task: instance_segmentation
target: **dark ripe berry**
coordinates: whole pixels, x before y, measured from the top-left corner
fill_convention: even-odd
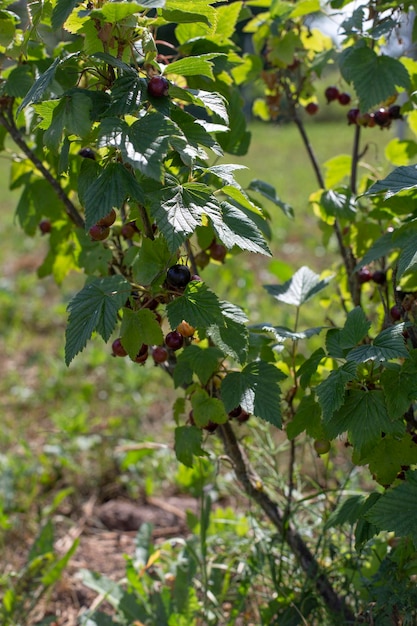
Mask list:
[[[189,324],[184,320],[177,326],[176,330],[184,337],[191,337],[193,336],[195,332],[195,328]]]
[[[165,347],[161,346],[156,346],[152,351],[152,356],[155,363],[158,364],[164,363],[167,360],[168,356],[168,352]]]
[[[92,240],[96,241],[100,241],[104,240],[109,236],[110,232],[110,231],[109,227],[98,225],[100,224],[94,224],[89,230],[89,234]]]
[[[109,227],[113,225],[116,219],[116,212],[114,209],[110,209],[112,210],[105,216],[99,220],[98,220],[97,224],[100,226]]]
[[[358,271],[358,280],[360,284],[363,284],[370,281],[372,278],[372,274],[368,268],[364,267]]]
[[[211,433],[215,432],[219,424],[211,421],[209,421],[207,425],[203,427],[204,429]]]
[[[237,417],[238,422],[242,424],[246,422],[250,419],[250,415],[247,411],[243,410],[242,410],[240,414]]]
[[[376,284],[383,285],[386,283],[386,272],[382,270],[377,270],[373,272],[372,277],[372,281],[376,283]]]
[[[382,128],[387,127],[390,125],[391,121],[388,110],[384,108],[380,109],[374,113],[374,119],[376,124]]]
[[[95,160],[95,154],[92,149],[87,147],[88,148],[84,148],[80,149],[78,153],[81,157],[90,159]]]
[[[149,95],[153,97],[158,98],[165,96],[168,96],[169,90],[169,83],[167,79],[161,76],[153,76],[148,82],[147,88]]]
[[[212,243],[209,249],[210,251],[210,257],[214,260],[221,262],[224,262],[225,256],[226,258],[227,251],[226,247],[222,244],[215,242],[213,243]]]
[[[358,108],[352,108],[347,112],[347,116],[348,124],[350,125],[357,124],[357,122],[360,112]]]
[[[317,103],[313,102],[309,102],[305,107],[305,111],[310,115],[313,115],[317,113],[319,108]]]
[[[338,87],[330,86],[328,87],[327,87],[324,93],[325,97],[326,97],[327,103],[329,103],[337,99],[338,99],[339,93]]]
[[[344,106],[350,104],[351,100],[351,98],[349,94],[344,92],[338,95],[338,100],[340,104]]]
[[[228,413],[229,417],[233,418],[237,418],[242,412],[243,410],[241,406],[239,405],[236,407]]]
[[[127,356],[127,352],[123,346],[120,338],[118,338],[113,341],[112,346],[112,354],[115,356],[119,357],[123,357]]]
[[[183,336],[177,331],[170,331],[165,337],[165,343],[167,347],[174,351],[178,350],[183,346],[184,340]]]
[[[121,228],[120,232],[121,236],[125,239],[132,239],[133,237],[138,231],[137,226],[136,228],[135,222],[129,222],[122,225]]]
[[[42,219],[39,223],[39,229],[42,235],[47,234],[51,232],[52,226],[51,221],[48,219]]]
[[[143,363],[147,360],[148,356],[148,345],[143,343],[136,357],[132,360],[137,363]]]
[[[185,265],[177,264],[172,266],[168,269],[166,279],[169,286],[176,288],[183,288],[190,282],[191,278],[191,274],[189,268]]]
[[[403,119],[403,118],[401,114],[401,107],[398,105],[393,105],[389,107],[388,112],[390,119],[394,120],[399,119]]]
[[[393,305],[390,310],[390,316],[393,321],[400,321],[402,316],[401,307],[397,305]]]

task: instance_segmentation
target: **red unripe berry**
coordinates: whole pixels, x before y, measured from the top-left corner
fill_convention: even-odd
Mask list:
[[[123,357],[127,356],[127,352],[123,346],[120,338],[118,338],[113,341],[112,346],[112,352],[113,356]]]
[[[100,219],[97,223],[100,226],[109,227],[113,225],[116,219],[116,212],[113,208],[107,215]]]
[[[170,331],[165,337],[165,343],[167,347],[175,351],[180,349],[183,346],[184,340],[183,336],[177,331]]]
[[[194,258],[196,264],[199,268],[203,269],[208,265],[210,261],[210,257],[208,253],[204,251],[200,251],[195,257],[195,260]]]
[[[357,124],[358,119],[360,112],[358,108],[353,108],[348,111],[347,116],[349,126],[350,125]]]
[[[153,76],[148,82],[147,88],[148,92],[151,97],[159,98],[164,96],[168,96],[169,90],[169,83],[167,79],[161,76]]]
[[[402,315],[401,308],[399,305],[393,305],[390,310],[390,314],[391,318],[393,321],[397,321],[401,320]]]
[[[225,256],[226,258],[227,251],[226,247],[219,243],[215,242],[213,243],[212,243],[209,249],[210,251],[210,257],[214,260],[221,262],[224,262]]]
[[[242,412],[243,410],[241,406],[242,405],[239,405],[233,409],[228,413],[229,417],[233,418],[237,418]]]
[[[372,278],[372,274],[368,268],[364,267],[358,271],[358,280],[360,284],[363,284],[370,281]]]
[[[327,100],[327,103],[329,103],[337,99],[338,99],[339,93],[338,87],[330,86],[326,88],[325,92],[325,96]]]
[[[148,345],[143,343],[136,357],[132,360],[137,363],[143,363],[147,360],[148,356]]]
[[[42,235],[47,234],[51,232],[52,226],[51,221],[48,219],[42,219],[39,223],[39,228]]]
[[[100,224],[94,224],[89,230],[89,234],[92,240],[96,241],[100,241],[104,240],[109,236],[110,232],[110,231],[109,227],[98,225]]]
[[[377,270],[373,272],[372,277],[372,281],[376,283],[376,284],[383,285],[386,283],[386,272],[382,270]]]
[[[139,230],[136,225],[135,221],[131,221],[122,225],[121,228],[120,232],[123,238],[126,239],[132,239],[135,234],[139,232]]]
[[[350,104],[351,100],[351,98],[349,94],[344,92],[338,95],[338,100],[340,104],[344,106]]]
[[[305,106],[305,110],[309,115],[313,115],[317,113],[319,108],[317,103],[315,102],[310,102]]]
[[[161,346],[156,346],[152,351],[152,356],[155,363],[158,364],[164,363],[167,360],[168,356],[168,352],[165,347]]]

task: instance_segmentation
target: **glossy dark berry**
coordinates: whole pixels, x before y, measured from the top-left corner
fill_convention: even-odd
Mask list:
[[[364,267],[358,271],[358,280],[360,284],[363,284],[370,281],[372,278],[372,274],[368,268]]]
[[[226,247],[222,244],[215,242],[213,243],[212,243],[209,249],[211,259],[221,262],[224,262],[225,256],[226,258],[227,251]]]
[[[238,422],[242,424],[246,422],[250,419],[250,415],[247,411],[243,410],[242,410],[240,414],[237,417]]]
[[[390,310],[390,316],[393,321],[397,321],[401,320],[402,315],[401,308],[399,305],[393,305]]]
[[[178,350],[183,346],[184,340],[183,336],[177,331],[170,331],[165,337],[165,343],[167,347],[174,351]]]
[[[152,356],[155,363],[158,364],[164,363],[167,360],[168,356],[168,352],[165,347],[161,346],[156,346],[152,351]]]
[[[384,108],[382,108],[377,111],[374,114],[375,123],[382,128],[387,127],[390,125],[391,121],[388,110]]]
[[[386,272],[382,270],[377,270],[373,272],[372,277],[372,281],[376,283],[376,284],[383,285],[386,283]]]
[[[189,268],[185,265],[177,264],[172,266],[168,269],[166,279],[169,286],[176,288],[183,288],[190,282],[191,278],[191,274]]]
[[[349,94],[344,92],[338,95],[338,100],[340,104],[344,106],[350,104],[351,100],[351,98]]]
[[[169,91],[169,83],[167,79],[161,76],[154,76],[149,80],[147,88],[149,95],[153,97],[158,98],[168,95]]]
[[[113,341],[112,346],[112,354],[115,356],[119,357],[123,357],[127,356],[127,352],[123,346],[120,338],[118,338]]]
[[[42,219],[39,223],[39,229],[42,234],[42,235],[47,234],[51,232],[52,226],[51,221],[48,219]]]
[[[358,108],[352,108],[347,112],[347,116],[348,124],[351,125],[357,124],[358,119],[360,112]]]
[[[110,231],[109,227],[98,225],[100,224],[94,224],[89,230],[89,234],[92,240],[96,241],[100,241],[104,240],[109,236],[110,232]]]
[[[136,357],[132,360],[137,363],[143,363],[147,360],[148,356],[148,345],[144,344],[143,343]]]
[[[315,115],[318,111],[319,108],[317,103],[313,102],[309,102],[305,107],[305,111],[310,115]]]
[[[95,160],[95,154],[92,149],[87,147],[88,148],[84,148],[80,149],[78,153],[81,157],[90,159]]]
[[[100,226],[109,227],[113,225],[117,217],[116,212],[113,208],[107,215],[100,219],[97,223]]]
[[[403,119],[403,118],[401,114],[401,107],[398,105],[393,105],[389,107],[388,112],[390,119],[395,120],[399,119]]]
[[[338,99],[339,93],[338,87],[330,86],[328,87],[327,87],[324,93],[327,101],[327,103],[329,103],[333,101]]]

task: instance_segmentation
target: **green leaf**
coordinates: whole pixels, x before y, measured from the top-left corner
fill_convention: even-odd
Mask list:
[[[79,3],[78,0],[58,0],[52,10],[51,23],[53,30],[63,27],[62,26],[73,10]]]
[[[371,360],[382,362],[397,358],[407,358],[409,353],[406,347],[403,335],[404,329],[404,324],[398,324],[385,329],[373,340],[372,344],[368,344],[359,346],[350,351],[346,357],[348,361],[352,361],[356,363],[362,363]]]
[[[389,254],[395,246],[393,239],[394,231],[390,231],[383,234],[380,238],[375,241],[355,268],[357,270],[366,265]]]
[[[286,430],[288,438],[291,440],[295,439],[298,435],[304,431],[311,437],[315,439],[324,439],[325,435],[321,419],[321,407],[316,401],[313,394],[308,395],[304,395],[301,400],[295,415],[292,420],[287,423]]]
[[[297,306],[301,306],[326,287],[332,278],[330,277],[320,280],[320,277],[307,267],[303,266],[295,273],[291,279],[287,281],[282,285],[263,285],[269,294],[280,301]]]
[[[304,389],[309,385],[311,378],[317,370],[318,366],[322,360],[326,355],[322,348],[317,348],[310,356],[298,369],[296,373],[297,376],[300,380],[300,386]]]
[[[384,391],[387,408],[391,420],[402,417],[410,407],[413,400],[417,399],[417,384],[415,356],[415,351],[413,357],[405,360],[401,366],[394,364],[389,369],[385,369],[381,375],[381,383]]]
[[[331,514],[325,524],[324,529],[327,530],[334,527],[341,526],[346,523],[353,525],[358,519],[364,503],[365,497],[361,495],[352,495],[344,500]]]
[[[231,372],[223,379],[221,387],[221,396],[227,412],[229,412],[239,405],[248,412],[280,428],[282,425],[280,403],[280,388],[278,382],[286,377],[279,369],[272,364],[260,361],[247,364],[240,372]]]
[[[210,347],[202,348],[197,345],[190,345],[177,356],[177,363],[174,372],[174,383],[177,388],[185,384],[190,384],[194,373],[197,375],[202,385],[206,385],[214,373],[218,370],[220,361],[223,357],[223,353],[217,347]]]
[[[185,289],[183,295],[176,298],[167,305],[166,309],[169,322],[172,328],[176,328],[183,320],[187,321],[190,325],[196,328],[206,328],[212,324],[218,323],[223,325],[223,312],[219,301],[217,297],[203,282],[191,281]]]
[[[82,230],[78,229],[76,234],[81,248],[78,258],[79,265],[85,269],[87,274],[92,275],[97,273],[101,275],[106,275],[113,256],[111,250],[103,246],[100,242],[94,241]]]
[[[320,198],[320,204],[328,216],[334,216],[334,217],[353,220],[357,211],[355,202],[350,191],[346,189],[347,190],[328,190],[323,192]]]
[[[192,96],[194,102],[201,105],[211,113],[218,115],[227,125],[229,122],[229,117],[227,112],[226,101],[222,95],[214,92],[210,92],[202,90],[197,90],[189,89],[188,91]]]
[[[216,12],[214,8],[210,6],[211,2],[207,2],[207,0],[195,0],[191,3],[185,3],[181,0],[167,0],[165,7],[161,12],[162,15],[167,21],[175,23],[186,23],[203,22],[209,26],[216,21]]]
[[[403,466],[414,465],[417,463],[417,446],[412,440],[411,435],[407,434],[401,439],[394,437],[386,436],[377,443],[372,448],[365,458],[361,459],[361,464],[368,464],[373,477],[382,485],[390,485],[396,478]]]
[[[209,422],[220,423],[218,424],[224,423],[228,420],[228,416],[226,412],[222,401],[214,397],[210,397],[207,391],[200,388],[193,393],[191,397],[191,401],[193,413],[193,417],[197,426],[202,427],[207,426]]]
[[[146,82],[130,69],[117,77],[112,86],[111,93],[111,103],[108,108],[106,113],[108,117],[124,115],[128,113],[134,113],[139,109],[142,98],[142,94],[146,88]]]
[[[219,53],[211,53],[209,54],[203,54],[196,57],[188,57],[173,62],[166,66],[165,74],[177,74],[181,76],[193,76],[198,75],[207,77],[214,80],[213,69],[213,65],[210,61],[215,58],[220,57],[226,58],[226,55]]]
[[[341,56],[340,67],[342,74],[346,81],[353,84],[360,101],[360,109],[365,112],[384,101],[397,91],[396,87],[410,88],[410,78],[408,72],[402,63],[393,57],[386,55],[377,55],[375,51],[364,45],[354,48],[348,48]]]
[[[213,221],[213,228],[222,242],[229,249],[236,245],[240,249],[271,256],[270,250],[262,234],[255,223],[242,211],[233,205],[227,202],[221,202],[222,220],[216,215]]]
[[[31,87],[33,82],[33,78],[30,69],[28,65],[22,65],[14,68],[9,74],[4,86],[4,90],[7,95],[14,97],[23,98]]]
[[[175,429],[175,444],[174,444],[176,456],[179,461],[188,467],[193,467],[193,456],[209,456],[201,447],[203,435],[201,429],[195,426],[180,426]]]
[[[417,544],[417,519],[415,512],[417,505],[417,471],[410,471],[406,473],[406,481],[384,493],[365,515],[366,519],[373,523],[381,530],[393,532],[398,536],[410,536],[416,546]]]
[[[356,373],[356,366],[352,363],[344,365],[336,370],[332,371],[329,376],[316,387],[316,391],[323,413],[323,419],[325,423],[329,422],[333,415],[342,405],[345,399],[345,391],[347,383],[355,379]]]
[[[110,163],[104,168],[100,168],[99,174],[88,186],[84,184],[83,200],[86,208],[86,231],[99,220],[104,217],[110,212],[112,208],[120,208],[123,202],[128,196],[142,204],[144,199],[143,192],[134,176],[125,166],[120,163]]]
[[[68,366],[72,360],[79,352],[83,350],[94,331],[98,332],[107,343],[117,322],[117,315],[119,310],[123,305],[130,291],[129,283],[123,277],[115,275],[110,277],[96,278],[87,283],[80,292],[73,297],[68,306],[69,319],[66,331],[65,361]]]
[[[380,193],[384,193],[386,199],[402,191],[412,189],[417,186],[417,165],[411,165],[409,166],[401,166],[395,169],[385,178],[376,182],[366,191],[364,195],[371,195]]]
[[[415,236],[415,232],[410,232],[408,242],[407,240],[401,250],[398,260],[397,267],[397,279],[400,279],[404,273],[414,270],[417,265],[417,248]]]
[[[68,58],[62,59],[61,57],[57,57],[48,68],[35,82],[24,98],[17,111],[17,115],[27,106],[42,99],[45,92],[54,79],[57,68]]]
[[[326,420],[326,428],[333,439],[344,432],[348,432],[350,441],[360,455],[366,454],[381,438],[383,432],[388,433],[392,431],[393,427],[388,415],[382,390],[366,390],[352,389],[345,397],[343,405]]]
[[[258,179],[253,179],[249,185],[249,189],[259,193],[264,197],[271,201],[277,206],[282,209],[283,213],[290,218],[294,218],[294,212],[292,207],[283,201],[277,196],[275,188],[270,184]]]
[[[249,332],[245,325],[248,320],[241,309],[227,302],[220,302],[223,317],[222,322],[210,325],[206,330],[207,334],[211,339],[224,353],[242,364],[246,361],[248,352]]]
[[[348,313],[343,329],[333,329],[329,330],[326,336],[326,348],[330,356],[337,358],[344,358],[349,350],[353,348],[367,336],[371,323],[366,317],[362,308],[358,306]]]
[[[168,249],[166,241],[161,236],[153,240],[147,238],[143,238],[141,246],[132,264],[132,268],[134,280],[141,285],[148,286],[161,275],[165,271],[171,257],[171,254]]]
[[[318,334],[322,331],[324,327],[319,327],[307,329],[304,331],[292,331],[287,328],[279,326],[274,326],[267,324],[259,324],[251,326],[252,331],[258,329],[264,332],[272,333],[277,341],[281,343],[288,339],[295,341],[302,339],[306,339]]]
[[[122,321],[120,330],[120,334],[123,346],[131,358],[135,358],[143,344],[150,345],[163,345],[163,336],[161,328],[153,312],[146,308],[135,311],[128,308],[124,308]]]

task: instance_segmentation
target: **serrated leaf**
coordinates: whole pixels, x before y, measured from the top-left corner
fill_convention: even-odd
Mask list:
[[[326,336],[326,348],[330,356],[337,358],[344,358],[349,350],[353,348],[367,336],[371,323],[366,317],[362,308],[358,306],[349,312],[346,318],[343,329],[333,329],[329,330]]]
[[[329,420],[326,420],[326,428],[331,436],[333,438],[345,432],[348,432],[350,441],[357,450],[360,455],[365,454],[382,436],[383,432],[388,433],[393,430],[392,423],[389,418],[384,400],[383,392],[379,390],[363,390],[353,389],[345,396],[343,404],[337,411],[333,412]]]
[[[397,266],[397,279],[400,279],[404,273],[413,270],[417,265],[417,247],[415,237],[415,233],[410,233],[410,237],[409,239],[402,248],[398,259]]]
[[[324,350],[321,348],[317,348],[310,356],[298,369],[296,373],[300,380],[300,384],[303,389],[307,387],[310,382],[311,378],[316,371],[322,359],[326,356]]]
[[[214,92],[210,92],[202,90],[197,90],[189,89],[188,91],[192,96],[195,103],[201,105],[207,109],[208,111],[217,115],[227,124],[229,123],[229,117],[227,112],[226,101],[222,95]]]
[[[333,415],[342,405],[345,399],[346,384],[354,379],[356,375],[356,365],[352,364],[346,364],[336,370],[333,370],[328,377],[317,386],[315,390],[321,407],[323,412],[323,419],[325,423],[329,422]]]
[[[398,536],[410,536],[416,546],[417,544],[417,519],[415,512],[417,505],[417,471],[410,471],[406,473],[406,481],[399,485],[390,489],[378,499],[365,515],[366,519],[376,525],[379,529],[393,532]]]
[[[303,266],[295,273],[291,279],[287,281],[282,285],[263,285],[269,294],[280,301],[297,306],[301,306],[326,287],[332,278],[331,276],[321,280],[320,277],[307,267]]]
[[[171,257],[171,254],[168,249],[166,241],[160,237],[154,240],[147,238],[143,238],[141,246],[132,264],[132,268],[134,280],[141,285],[145,286],[149,285],[161,275],[165,270]]]
[[[355,269],[356,271],[361,268],[368,264],[389,254],[395,246],[393,239],[394,231],[384,233],[377,241],[375,241],[366,253],[360,262],[356,265]]]
[[[112,86],[111,93],[111,102],[106,113],[107,117],[124,115],[138,110],[140,106],[142,97],[142,92],[145,88],[144,80],[134,73],[130,72],[125,72],[117,77]]]
[[[397,358],[407,358],[409,353],[405,345],[403,334],[404,328],[404,324],[398,324],[385,329],[373,340],[372,344],[361,345],[353,349],[347,354],[346,359],[357,363],[362,363],[371,360],[382,362]]]
[[[131,358],[135,358],[143,344],[150,345],[163,345],[163,336],[161,328],[153,312],[146,308],[135,311],[128,308],[124,308],[122,321],[120,330],[120,334],[123,346]]]
[[[249,332],[245,325],[229,317],[226,313],[222,303],[223,320],[221,324],[213,324],[208,327],[206,331],[209,336],[216,346],[220,348],[224,354],[232,358],[242,364],[246,361],[248,352]]]
[[[281,200],[277,195],[275,188],[270,184],[258,179],[253,179],[249,185],[249,189],[259,193],[266,198],[272,202],[281,209],[286,216],[290,218],[294,218],[294,212],[292,207],[286,203]]]
[[[143,192],[133,174],[121,163],[110,163],[104,168],[100,168],[98,177],[88,185],[83,193],[83,200],[85,204],[86,212],[86,231],[99,220],[109,214],[112,208],[119,208],[128,196],[142,204],[144,199]]]
[[[410,77],[407,70],[401,62],[391,56],[385,55],[378,56],[374,50],[366,46],[362,46],[349,49],[341,56],[341,73],[347,82],[352,82],[360,101],[361,110],[366,111],[384,101],[397,91],[396,87],[403,87],[407,89],[410,85]]]
[[[380,193],[384,193],[386,199],[405,190],[412,189],[417,186],[417,165],[411,165],[409,166],[401,166],[395,169],[385,178],[376,182],[366,191],[364,195],[371,195]]]
[[[199,388],[191,395],[191,401],[193,413],[193,418],[197,426],[202,427],[207,426],[209,422],[220,423],[218,424],[224,423],[228,420],[228,416],[225,410],[223,402],[216,398],[210,397],[208,393],[203,389]]]
[[[307,329],[304,331],[292,331],[287,328],[279,326],[274,326],[267,324],[259,324],[251,326],[251,329],[255,330],[257,329],[266,332],[272,333],[277,341],[281,343],[282,342],[288,339],[295,341],[302,339],[306,339],[318,334],[322,331],[324,327],[319,327]]]
[[[226,55],[219,53],[212,53],[208,54],[203,54],[197,57],[189,57],[174,61],[166,66],[165,74],[177,74],[181,76],[194,76],[198,75],[207,77],[214,80],[212,59],[222,56],[226,58]]]
[[[190,345],[178,355],[173,377],[175,386],[179,387],[184,384],[191,384],[194,372],[198,377],[202,385],[206,385],[212,376],[218,369],[220,360],[223,358],[223,353],[218,348],[212,347],[202,348],[197,345]]]
[[[417,385],[416,370],[415,353],[406,359],[401,366],[393,364],[393,367],[384,370],[381,375],[381,382],[384,392],[388,412],[391,419],[396,419],[404,415],[409,408],[413,400],[417,399]]]
[[[233,205],[227,202],[221,202],[221,219],[215,213],[215,219],[212,220],[213,228],[224,245],[229,249],[236,246],[243,250],[247,250],[251,252],[263,254],[271,256],[270,250],[261,232],[253,221],[242,211]]]
[[[368,464],[370,471],[375,479],[382,485],[390,485],[396,478],[403,466],[414,465],[417,463],[417,446],[412,440],[411,435],[407,434],[401,439],[387,436],[382,439],[376,444],[372,448],[365,458],[361,459],[361,464]]]
[[[74,8],[79,4],[78,0],[58,0],[52,10],[51,23],[53,30],[56,30],[62,26],[71,13]]]
[[[45,92],[54,79],[57,68],[68,59],[75,55],[69,55],[64,59],[57,57],[45,72],[40,75],[26,95],[22,102],[18,108],[17,113],[18,114],[27,106],[42,99],[42,97]]]
[[[84,286],[82,290],[73,297],[67,308],[69,315],[66,332],[65,361],[67,366],[77,354],[83,350],[94,331],[98,332],[106,342],[109,339],[117,322],[117,315],[119,310],[123,305],[130,291],[129,283],[123,277],[115,275],[113,276],[93,279]]]
[[[206,328],[212,324],[223,324],[223,315],[220,303],[216,295],[202,282],[191,281],[185,288],[183,295],[177,297],[167,305],[166,309],[169,322],[172,328],[176,328],[183,320],[187,321],[190,325],[196,328]]]
[[[174,446],[177,459],[187,467],[193,467],[193,457],[196,456],[200,457],[209,455],[201,447],[203,435],[201,429],[194,426],[180,426],[175,429],[175,442]]]
[[[280,388],[278,383],[286,377],[281,371],[272,364],[260,361],[247,364],[240,372],[231,372],[223,379],[221,387],[221,397],[227,412],[229,412],[239,405],[248,412],[280,428],[282,424],[280,404]]]

